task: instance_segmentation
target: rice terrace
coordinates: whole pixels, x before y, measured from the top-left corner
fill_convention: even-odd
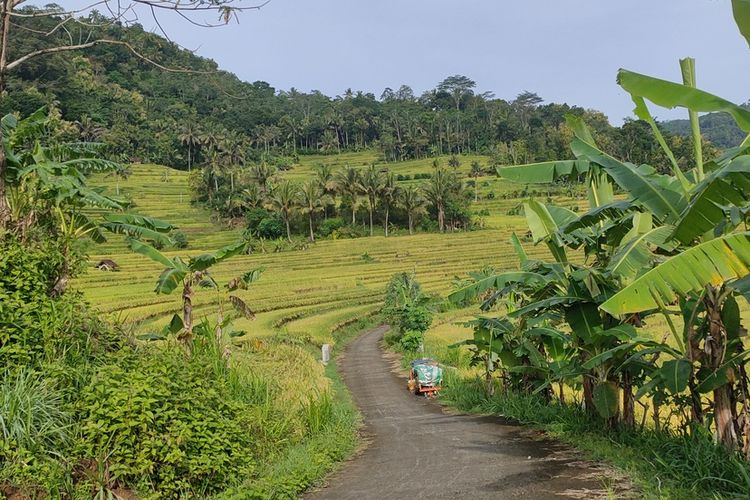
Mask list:
[[[750,350],[746,327],[750,312],[750,98],[746,91],[750,53],[750,0],[495,2],[314,2],[226,0],[130,0],[45,4],[30,0],[0,1],[0,499],[119,499],[196,498],[236,499],[567,498],[750,498]]]

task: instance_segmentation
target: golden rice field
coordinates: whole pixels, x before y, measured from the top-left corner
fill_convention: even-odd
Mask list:
[[[350,321],[375,312],[380,308],[384,285],[395,272],[414,271],[426,290],[439,293],[449,291],[453,279],[485,265],[515,268],[515,256],[508,242],[512,231],[525,232],[523,217],[506,215],[521,199],[503,199],[501,195],[523,188],[488,176],[479,180],[481,197],[494,191],[495,199],[483,199],[475,205],[477,211],[485,209],[491,214],[484,218],[485,230],[442,234],[423,234],[319,241],[305,250],[276,253],[259,253],[234,258],[211,271],[220,284],[245,271],[261,267],[265,269],[261,279],[239,295],[258,313],[255,321],[239,320],[235,326],[246,331],[251,338],[285,333],[320,344],[331,341],[333,332]],[[110,242],[92,248],[89,270],[77,280],[77,286],[97,310],[134,325],[139,333],[154,330],[179,309],[180,298],[177,292],[167,296],[154,294],[153,289],[161,267],[140,255],[131,252],[120,238],[113,237]],[[134,201],[134,212],[163,219],[175,224],[188,236],[189,248],[182,251],[164,250],[167,255],[193,255],[218,248],[240,238],[241,230],[226,227],[206,210],[191,205],[186,173],[155,165],[134,165],[129,179],[119,182],[120,195]],[[321,163],[362,165],[372,160],[367,152],[347,155],[305,158],[302,164],[285,174],[293,178],[311,174],[313,165]],[[209,290],[200,290],[196,298],[196,316],[214,315],[220,296]],[[393,171],[409,175],[431,169],[431,159],[390,165]],[[100,272],[92,267],[104,257],[113,259],[121,268],[118,272]],[[115,190],[113,178],[97,178],[94,182]],[[555,199],[569,206],[585,204],[585,200]],[[459,171],[468,172],[472,158],[463,158]],[[531,252],[545,252],[540,247]]]

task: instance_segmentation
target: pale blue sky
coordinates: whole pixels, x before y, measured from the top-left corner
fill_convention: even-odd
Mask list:
[[[447,75],[464,74],[478,82],[477,91],[491,91],[501,98],[512,98],[523,90],[535,91],[547,101],[566,102],[604,111],[614,123],[631,114],[632,103],[614,82],[619,67],[674,80],[680,79],[678,59],[689,55],[697,59],[699,87],[740,103],[750,99],[750,51],[733,24],[730,0],[281,0],[273,0],[261,10],[242,13],[239,23],[215,29],[196,28],[167,13],[161,18],[172,39],[199,54],[216,60],[221,67],[248,81],[265,80],[278,89],[319,90],[329,95],[341,94],[346,88],[370,91],[379,96],[384,88],[410,84],[417,94],[434,86]],[[683,114],[653,110],[661,119]],[[145,27],[151,24],[144,14],[141,18]]]

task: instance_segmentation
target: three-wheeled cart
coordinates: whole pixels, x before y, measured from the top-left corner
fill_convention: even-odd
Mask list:
[[[411,365],[408,384],[408,389],[416,395],[422,394],[428,397],[434,397],[440,392],[443,376],[442,369],[435,360],[428,358],[421,358],[411,362]]]

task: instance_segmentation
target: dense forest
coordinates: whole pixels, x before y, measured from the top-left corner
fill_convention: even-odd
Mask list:
[[[736,147],[745,139],[746,135],[730,115],[723,113],[709,113],[700,117],[701,132],[706,139],[718,147],[725,148]],[[672,120],[662,122],[663,129],[671,133],[686,136],[690,136],[690,123],[688,119],[682,120]],[[750,109],[750,103],[746,103],[742,106]]]
[[[245,83],[232,74],[219,69],[214,61],[200,57],[137,25],[127,27],[104,22],[105,17],[95,13],[85,18],[86,33],[67,32],[54,28],[60,21],[55,16],[19,17],[11,46],[11,56],[67,42],[69,37],[103,37],[130,45],[99,44],[83,52],[64,52],[30,60],[10,76],[7,95],[0,102],[0,111],[27,115],[44,105],[59,106],[62,118],[72,124],[70,134],[77,132],[83,140],[105,142],[116,159],[159,163],[184,169],[208,163],[213,155],[233,163],[315,152],[331,153],[376,147],[385,161],[474,152],[492,155],[496,164],[515,164],[566,158],[571,133],[565,124],[565,115],[584,116],[605,151],[629,161],[667,167],[668,163],[645,122],[628,121],[621,127],[612,127],[603,113],[565,104],[547,103],[534,92],[524,92],[512,99],[496,98],[491,92],[477,93],[477,83],[465,76],[450,76],[419,96],[408,85],[384,90],[380,95],[348,89],[333,98],[316,91],[279,90],[264,82]],[[670,144],[682,166],[690,164],[690,139],[667,133]]]

